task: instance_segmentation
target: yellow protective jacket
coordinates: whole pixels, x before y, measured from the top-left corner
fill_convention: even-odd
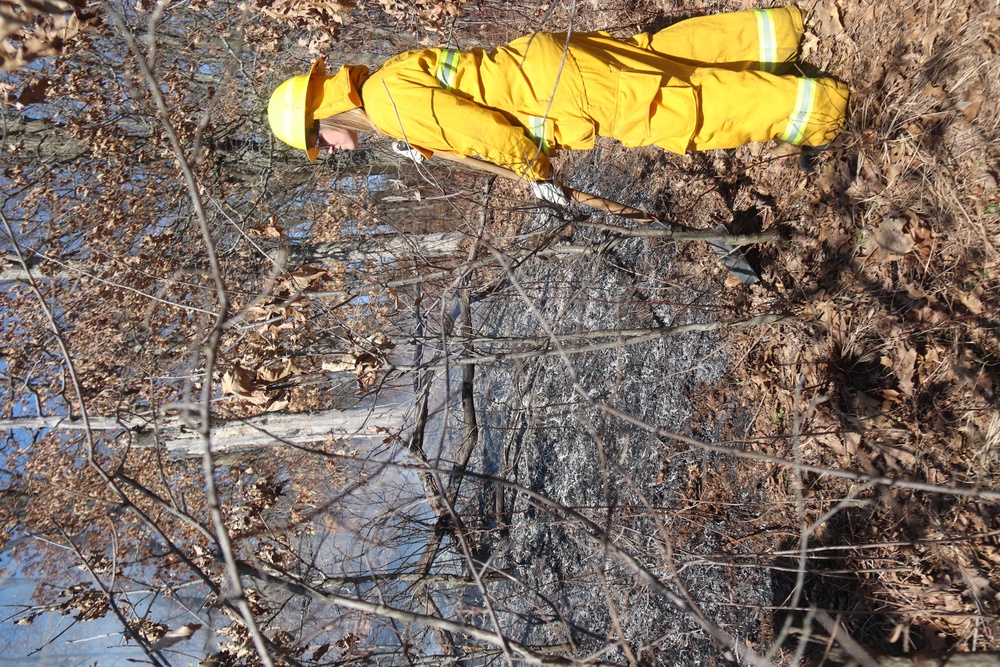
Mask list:
[[[613,137],[626,146],[655,144],[674,152],[730,147],[777,138],[799,144],[820,145],[833,138],[843,123],[848,93],[846,85],[831,79],[810,79],[783,74],[795,60],[803,29],[801,14],[795,6],[688,19],[654,34],[642,33],[622,42],[603,32],[571,34],[536,33],[490,51],[430,49],[407,52],[389,60],[362,83],[361,95],[365,112],[379,130],[424,152],[445,151],[476,157],[510,168],[532,181],[549,177],[548,155],[559,149],[589,149],[597,135]]]

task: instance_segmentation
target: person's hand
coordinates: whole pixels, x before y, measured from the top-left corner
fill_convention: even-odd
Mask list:
[[[568,207],[571,203],[563,187],[554,175],[545,181],[533,181],[529,183],[533,194],[539,200],[562,207]]]
[[[425,159],[423,155],[418,150],[411,147],[404,141],[397,141],[392,143],[392,149],[396,154],[409,159],[416,164],[422,164]]]

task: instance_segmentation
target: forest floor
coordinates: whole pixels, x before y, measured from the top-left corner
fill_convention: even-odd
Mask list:
[[[963,0],[897,5],[865,0],[820,0],[809,5],[802,60],[851,84],[852,94],[848,124],[810,174],[799,170],[797,148],[773,144],[675,157],[654,149],[628,150],[604,140],[591,155],[566,155],[556,163],[568,184],[651,210],[664,219],[706,229],[724,221],[734,231],[779,230],[781,241],[747,250],[763,281],[749,288],[735,280],[707,247],[681,246],[671,270],[678,281],[711,285],[720,320],[770,312],[788,316],[779,324],[724,334],[733,367],[727,378],[701,385],[691,398],[693,431],[739,406],[747,416],[716,437],[743,444],[748,452],[791,459],[816,468],[860,471],[870,479],[854,480],[732,459],[725,475],[700,474],[695,466],[684,500],[716,509],[745,502],[748,488],[774,505],[754,531],[728,535],[750,552],[775,554],[779,542],[794,546],[786,555],[791,573],[803,564],[808,580],[797,606],[835,609],[857,640],[878,650],[999,650],[1000,518],[996,503],[982,498],[888,486],[870,480],[890,476],[932,486],[996,487],[1000,474],[1000,144],[1000,14],[995,0]],[[574,16],[576,29],[603,28],[621,36],[683,18],[655,2],[594,2]],[[715,3],[705,11],[748,9],[744,3]],[[760,639],[774,640],[773,626]]]
[[[634,222],[595,216],[562,217],[537,205],[523,185],[467,175],[433,163],[411,180],[374,170],[359,182],[346,161],[374,156],[393,168],[400,159],[383,145],[305,167],[329,184],[344,171],[345,191],[329,194],[338,203],[300,226],[317,229],[310,242],[395,226],[403,235],[425,231],[467,231],[469,259],[487,258],[466,276],[450,270],[467,257],[431,257],[414,291],[385,289],[386,299],[361,297],[354,308],[282,305],[280,317],[309,323],[255,337],[235,328],[225,361],[268,371],[265,361],[291,357],[284,348],[308,351],[309,370],[329,384],[289,381],[290,412],[328,408],[355,392],[378,391],[377,326],[398,325],[402,349],[415,324],[440,339],[442,355],[483,354],[475,364],[474,406],[483,434],[468,440],[482,445],[469,470],[495,475],[477,488],[470,482],[456,504],[470,525],[463,566],[489,564],[497,577],[467,587],[442,612],[510,630],[510,636],[553,652],[618,664],[715,665],[726,655],[705,628],[722,629],[776,664],[801,664],[799,650],[823,659],[834,642],[827,637],[840,626],[872,653],[1000,651],[1000,0],[806,0],[802,61],[851,85],[849,117],[843,131],[808,173],[799,169],[797,148],[771,143],[679,156],[653,147],[629,149],[601,138],[593,151],[561,154],[553,163],[566,184],[648,210],[665,221],[703,229],[725,224],[735,233],[777,230],[781,240],[745,250],[762,281],[747,287],[731,275],[707,245],[616,235],[586,224],[598,221],[634,228]],[[386,54],[367,45],[493,46],[537,30],[607,30],[621,38],[695,15],[747,9],[752,0],[379,1],[380,8],[435,5],[459,28],[435,32],[377,29],[362,21],[337,55],[330,26],[279,55],[292,66],[329,47],[330,62],[355,52],[380,62]],[[142,319],[126,300],[94,317],[71,320],[76,330],[96,332],[76,351],[88,388],[103,400],[145,403],[107,380],[126,362],[83,363],[106,358],[88,350],[125,350],[141,359],[155,348],[123,335],[105,347],[101,332],[119,333],[110,312]],[[188,348],[177,341],[201,327],[192,309],[176,330],[172,311],[151,309],[140,330],[169,334],[154,366],[176,380]],[[295,450],[312,464],[277,469],[293,478],[303,505],[335,489],[323,457]],[[456,334],[444,325],[456,287],[467,278],[483,337]],[[664,334],[675,324],[706,324],[772,314],[780,322],[682,336]],[[241,400],[218,406],[216,416],[244,416],[265,410],[250,378],[228,390]],[[111,217],[100,233],[86,230],[95,255],[125,244]],[[175,260],[187,247],[172,235],[134,236]],[[304,270],[273,291],[276,300],[305,288],[326,271]],[[232,262],[270,283],[255,250]],[[365,208],[389,203],[387,186],[405,224]],[[368,279],[363,261],[339,272],[330,281]],[[462,534],[448,521],[435,522],[433,538]],[[259,231],[277,246],[287,240],[277,225]],[[473,421],[451,411],[452,435]],[[582,349],[552,351],[555,335]],[[358,10],[362,18],[389,16],[373,5]],[[270,327],[273,303],[263,303],[260,324]],[[81,527],[97,503],[79,503]],[[399,531],[428,531],[417,519]],[[428,489],[417,490],[412,505],[421,507]],[[650,584],[669,582],[672,598]],[[480,610],[489,595],[496,617]],[[178,475],[201,490],[201,477]]]

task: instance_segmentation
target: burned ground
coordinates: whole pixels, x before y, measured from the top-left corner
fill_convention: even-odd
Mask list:
[[[983,499],[892,487],[863,479],[896,478],[933,485],[995,486],[998,470],[998,238],[998,114],[991,93],[998,69],[997,6],[985,2],[895,9],[870,3],[826,1],[813,6],[803,53],[815,66],[852,83],[851,114],[843,135],[822,152],[817,170],[802,173],[794,147],[769,145],[683,156],[601,142],[592,154],[564,156],[559,169],[570,185],[655,212],[662,220],[708,229],[725,222],[733,232],[779,229],[781,241],[746,250],[763,283],[749,288],[734,281],[709,249],[634,238],[606,250],[607,235],[579,225],[562,242],[603,249],[574,262],[540,262],[518,276],[539,309],[532,313],[513,294],[486,322],[498,332],[540,332],[542,319],[556,334],[616,327],[637,328],[774,313],[787,316],[780,324],[715,334],[689,334],[650,345],[504,366],[494,371],[506,388],[483,379],[483,410],[498,412],[497,424],[520,426],[497,435],[490,445],[506,448],[495,471],[571,506],[591,508],[611,533],[667,572],[671,566],[708,616],[754,646],[770,647],[787,621],[794,632],[777,655],[792,659],[804,619],[818,648],[802,645],[805,655],[824,654],[814,610],[826,609],[860,642],[877,652],[996,649],[997,506]],[[709,664],[720,655],[705,638],[691,639],[689,619],[650,599],[626,576],[607,598],[591,585],[619,575],[593,544],[528,502],[510,499],[499,524],[509,523],[495,560],[578,612],[546,624],[574,626],[579,647],[620,637],[647,651],[637,659],[676,664]],[[583,394],[658,428],[782,459],[786,464],[764,463],[699,450],[596,411]],[[796,468],[796,464],[861,473],[854,481]],[[574,287],[578,299],[546,297]]]

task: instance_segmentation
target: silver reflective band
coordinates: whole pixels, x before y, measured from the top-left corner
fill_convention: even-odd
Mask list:
[[[770,10],[754,10],[754,14],[757,20],[760,56],[759,57],[760,66],[762,71],[771,72],[775,71],[777,63],[777,47],[778,41],[775,27]]]
[[[452,49],[441,49],[435,72],[435,76],[442,88],[449,92],[453,91],[457,77],[460,52]],[[549,153],[549,138],[546,132],[546,118],[537,116],[529,116],[529,124],[528,131],[530,136],[547,156]]]
[[[529,117],[529,126],[528,128],[530,136],[547,156],[549,153],[549,138],[546,133],[546,118],[533,115]]]
[[[805,137],[805,131],[813,111],[817,84],[811,79],[801,77],[798,81],[797,97],[794,110],[783,133],[780,138],[785,141],[795,144],[801,144]]]
[[[457,65],[460,52],[452,49],[443,49],[440,53],[435,73],[435,76],[442,87],[449,92],[453,90],[457,76]]]

